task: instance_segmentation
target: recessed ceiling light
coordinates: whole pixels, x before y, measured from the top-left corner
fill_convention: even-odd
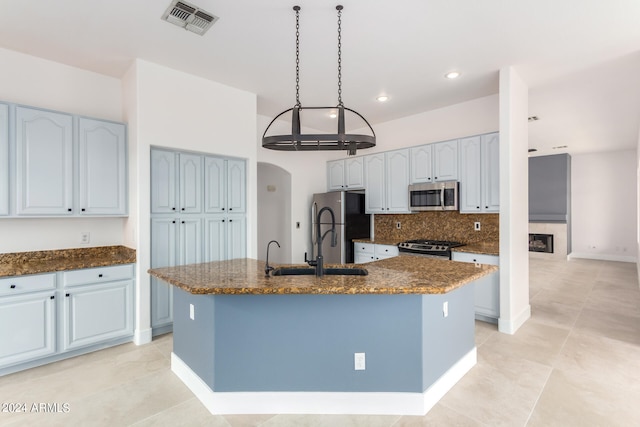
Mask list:
[[[382,102],[386,102],[389,98],[389,97],[385,95],[381,95],[376,98],[377,101]]]
[[[460,72],[456,71],[452,71],[445,74],[445,78],[450,79],[454,79],[458,78],[461,74]]]
[[[333,112],[329,114],[329,116],[331,119],[335,119],[337,117],[337,113]]]

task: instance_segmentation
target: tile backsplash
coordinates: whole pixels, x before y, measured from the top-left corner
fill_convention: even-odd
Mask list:
[[[375,215],[375,239],[393,240],[400,242],[405,240],[427,238],[427,239],[457,241],[464,243],[497,242],[499,238],[499,214],[463,214],[453,211],[447,212],[423,212],[411,214],[383,214]],[[474,231],[474,222],[481,222],[481,231]],[[397,221],[401,223],[401,229],[396,228]]]

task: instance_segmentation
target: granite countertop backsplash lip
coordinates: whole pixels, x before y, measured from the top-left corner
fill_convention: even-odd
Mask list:
[[[354,244],[355,243],[364,243],[373,244],[388,245],[397,246],[398,244],[403,242],[405,240],[389,239],[379,239],[361,238],[359,239],[353,239]]]
[[[463,246],[452,248],[452,252],[474,253],[478,254],[491,255],[499,256],[499,242],[484,242],[480,243],[470,243]]]
[[[0,254],[0,277],[8,277],[64,271],[124,264],[136,263],[136,250],[125,246],[118,245],[116,246],[108,246],[54,250],[8,253]]]
[[[365,276],[332,276],[326,275],[320,278],[313,276],[287,276],[265,277],[263,261],[247,258],[171,267],[157,268],[147,271],[153,276],[193,294],[236,295],[254,294],[259,295],[272,294],[276,295],[295,294],[442,294],[452,291],[492,272],[497,271],[498,266],[480,265],[405,255],[363,264],[346,264],[338,267],[367,269],[369,274]],[[337,267],[337,265],[327,265],[324,267]]]

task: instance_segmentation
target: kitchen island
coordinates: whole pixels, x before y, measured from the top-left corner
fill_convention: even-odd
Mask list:
[[[365,276],[291,276],[265,277],[264,263],[250,258],[149,270],[151,275],[174,285],[174,343],[172,369],[212,413],[285,413],[424,414],[476,363],[473,286],[465,286],[493,271],[498,267],[408,256],[400,256],[363,265],[370,273]],[[364,369],[355,370],[354,359],[361,361],[364,352]]]

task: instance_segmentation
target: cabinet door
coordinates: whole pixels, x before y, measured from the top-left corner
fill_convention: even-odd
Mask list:
[[[63,318],[64,332],[64,351],[70,350],[108,340],[127,336],[133,334],[133,280],[125,280],[107,284],[83,286],[65,290]]]
[[[227,229],[227,246],[226,259],[246,258],[246,220],[244,216],[239,215],[237,216],[231,216],[228,218]]]
[[[16,209],[18,215],[71,215],[73,211],[73,120],[71,115],[26,108],[16,107]]]
[[[190,218],[184,217],[179,220],[179,238],[180,244],[179,243],[178,265],[184,265],[198,263],[202,262],[202,220],[199,218]]]
[[[49,292],[32,294],[13,297],[0,298],[0,367],[28,361],[55,353],[55,327],[56,323],[54,291]]]
[[[220,261],[226,259],[226,244],[227,240],[226,225],[227,227],[226,217],[221,215],[219,216],[210,217],[205,219],[205,229],[204,262]]]
[[[434,181],[441,181],[458,180],[458,140],[452,140],[433,144],[434,166],[433,174]]]
[[[206,156],[205,159],[205,213],[220,213],[225,212],[226,204],[226,189],[227,185],[226,181],[225,164],[224,159]]]
[[[364,188],[364,174],[363,157],[357,157],[355,158],[351,158],[344,161],[345,169],[345,180],[344,184],[346,189],[360,189]]]
[[[181,154],[179,156],[179,199],[180,213],[202,213],[202,156],[189,154]]]
[[[174,218],[151,218],[151,268],[175,266],[177,261],[177,220]],[[151,280],[151,324],[154,328],[168,324],[172,322],[173,294],[171,285],[152,277]]]
[[[387,195],[387,207],[386,212],[406,213],[409,212],[408,190],[409,180],[409,149],[386,152],[386,173]]]
[[[481,168],[481,141],[480,137],[465,138],[460,140],[460,209],[461,213],[480,212],[482,208],[482,191]]]
[[[245,160],[227,160],[227,206],[229,213],[244,213],[246,210],[246,181]]]
[[[328,161],[327,164],[328,191],[333,191],[340,190],[344,189],[345,182],[344,178],[345,174],[344,170],[345,166],[344,160]]]
[[[483,193],[483,204],[484,212],[499,212],[500,208],[500,190],[499,143],[499,134],[496,133],[482,136],[482,162],[481,167],[482,171]]]
[[[475,306],[475,313],[480,316],[479,320],[488,320],[485,318],[498,319],[500,315],[499,272],[494,272],[479,279],[474,282]],[[465,262],[494,265],[499,265],[499,257],[490,255],[452,252],[452,260],[456,261]]]
[[[8,105],[0,103],[0,216],[9,214],[9,137],[8,132],[9,126],[8,109]]]
[[[375,245],[375,259],[380,260],[395,257],[399,255],[399,251],[397,246],[387,245],[381,245],[377,244],[379,245]]]
[[[151,152],[151,213],[174,213],[177,211],[176,186],[176,156],[174,152],[154,149]]]
[[[92,215],[123,215],[127,214],[126,151],[126,132],[125,125],[83,118],[79,118],[79,191],[80,197],[79,206],[81,214]]]
[[[411,173],[410,180],[411,184],[420,183],[432,182],[432,144],[410,148],[411,166]]]
[[[386,211],[385,178],[385,155],[381,153],[379,154],[364,156],[365,170],[365,182],[366,194],[365,201],[366,213],[382,213]]]

